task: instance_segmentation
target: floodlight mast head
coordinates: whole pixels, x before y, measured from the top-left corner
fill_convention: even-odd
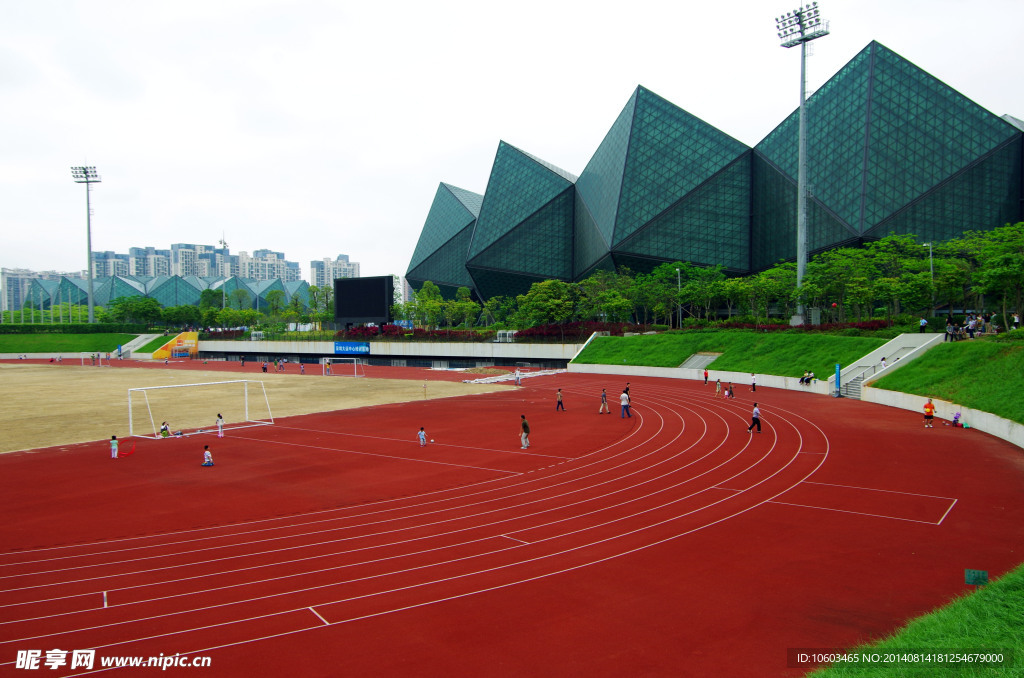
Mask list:
[[[818,3],[814,1],[789,12],[782,16],[776,18],[777,32],[783,47],[787,48],[799,45],[829,34],[829,24],[821,18]]]
[[[71,169],[73,180],[77,183],[100,183],[101,179],[98,174],[95,166],[73,166]]]

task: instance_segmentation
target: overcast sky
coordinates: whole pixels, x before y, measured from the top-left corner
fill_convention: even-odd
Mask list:
[[[174,242],[216,245],[223,232],[232,252],[272,249],[299,263],[307,280],[310,260],[344,254],[361,263],[362,275],[404,274],[440,181],[483,194],[500,139],[577,175],[581,172],[638,83],[749,145],[755,144],[798,105],[799,50],[780,48],[773,18],[798,5],[781,0],[692,3],[684,0],[463,2],[451,0],[371,2],[312,0],[178,0],[158,3],[135,0],[3,0],[0,24],[0,266],[44,270],[82,270],[86,267],[85,186],[72,183],[70,165],[95,165],[103,179],[91,192],[93,250],[124,252],[136,245],[166,249]],[[809,91],[816,89],[874,38],[995,114],[1024,118],[1022,81],[1024,1],[822,0],[820,6],[833,34],[816,41],[808,69]]]

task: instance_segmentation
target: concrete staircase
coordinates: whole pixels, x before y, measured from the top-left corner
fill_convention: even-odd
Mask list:
[[[864,386],[895,369],[919,357],[930,348],[942,342],[944,334],[926,333],[907,333],[898,336],[841,371],[840,376],[840,395],[861,400]],[[831,375],[828,381],[830,394],[835,392],[835,375]],[[882,366],[883,357],[886,364]]]

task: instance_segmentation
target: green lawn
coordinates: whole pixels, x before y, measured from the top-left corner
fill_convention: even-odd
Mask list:
[[[668,333],[627,337],[599,337],[594,339],[574,362],[585,364],[605,364],[668,367],[677,367],[693,354],[703,352],[722,353],[708,369],[799,377],[807,370],[812,370],[821,379],[833,373],[835,364],[847,365],[884,344],[889,339],[870,337],[851,337],[815,334],[772,334],[738,331]]]
[[[176,335],[170,335],[166,336],[162,335],[161,336],[152,340],[138,349],[134,349],[136,353],[151,353],[157,350],[173,338]]]
[[[70,354],[84,352],[116,352],[117,346],[126,344],[136,338],[136,334],[57,334],[13,335],[0,335],[0,353],[63,353]]]
[[[929,350],[923,358],[911,362],[878,381],[871,383],[874,387],[941,399],[994,414],[1024,425],[1024,399],[1021,395],[1021,381],[1024,374],[1024,342],[1002,343],[986,340],[975,340],[946,343]]]
[[[915,652],[1002,652],[1008,658],[998,665],[980,665],[965,663],[949,663],[938,665],[921,661],[880,664],[838,662],[831,667],[808,674],[814,678],[933,678],[937,676],[971,678],[986,676],[1024,676],[1024,565],[996,581],[929,614],[912,621],[892,636],[879,642],[857,648],[858,654],[872,656],[876,654]]]

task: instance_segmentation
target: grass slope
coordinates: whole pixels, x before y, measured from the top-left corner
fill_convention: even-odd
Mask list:
[[[48,334],[26,335],[0,335],[0,353],[64,353],[68,354],[93,351],[98,352],[115,352],[118,345],[125,345],[138,335],[114,333],[98,334]]]
[[[710,352],[721,354],[708,369],[799,377],[806,370],[812,370],[821,379],[833,373],[835,363],[847,365],[886,343],[888,339],[869,337],[851,337],[815,334],[771,334],[748,332],[717,331],[667,333],[629,337],[599,337],[594,339],[574,362],[586,364],[605,364],[668,367],[677,367],[695,353]]]
[[[860,678],[932,678],[936,676],[971,678],[983,676],[1024,676],[1024,635],[1021,622],[1024,618],[1024,565],[989,585],[930,614],[913,620],[891,637],[856,649],[860,654],[920,652],[950,653],[954,652],[1002,652],[1007,657],[1002,664],[979,665],[966,663],[935,664],[922,661],[876,664],[842,662],[808,675],[814,678],[842,678],[853,676]]]
[[[928,351],[924,357],[909,363],[870,385],[878,388],[946,400],[964,406],[985,411],[1024,425],[1024,399],[1020,394],[1021,379],[1024,374],[1024,346],[1021,342],[1001,343],[984,340],[975,340],[942,344]]]
[[[151,353],[157,350],[174,338],[175,335],[166,336],[162,334],[161,336],[152,340],[143,346],[135,350],[136,353]]]

